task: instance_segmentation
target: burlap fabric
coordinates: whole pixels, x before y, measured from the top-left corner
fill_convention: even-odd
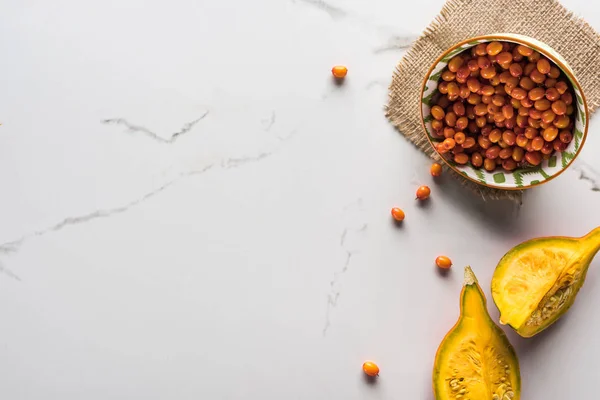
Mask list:
[[[398,64],[389,89],[389,102],[386,108],[386,115],[390,121],[403,135],[431,158],[439,160],[439,156],[432,148],[428,142],[420,120],[420,92],[423,79],[434,61],[446,50],[458,42],[480,35],[499,33],[515,33],[529,36],[548,44],[564,57],[572,68],[582,87],[591,113],[600,105],[600,36],[591,26],[555,1],[550,0],[450,0]],[[510,199],[521,204],[523,191],[507,191],[487,188],[469,181],[447,168],[445,173],[450,173],[466,187],[486,199]]]

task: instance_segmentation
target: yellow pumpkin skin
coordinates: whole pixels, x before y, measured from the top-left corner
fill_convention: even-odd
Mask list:
[[[465,267],[465,280],[460,299],[460,317],[455,325],[442,340],[436,354],[433,371],[433,389],[436,400],[481,400],[485,399],[502,400],[519,400],[521,391],[520,371],[517,357],[514,350],[503,331],[496,325],[488,314],[486,300],[470,267]]]
[[[563,315],[572,305],[580,288],[583,284],[590,264],[596,254],[600,249],[600,226],[581,238],[565,237],[548,237],[532,239],[514,247],[500,261],[495,270],[491,285],[492,298],[500,312],[500,323],[510,325],[521,337],[532,337],[550,326]]]

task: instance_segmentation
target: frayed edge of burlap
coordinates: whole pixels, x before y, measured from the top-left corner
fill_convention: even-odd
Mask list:
[[[411,121],[396,111],[401,106],[395,103],[395,90],[399,80],[406,76],[401,69],[408,68],[415,57],[421,50],[422,44],[421,40],[435,33],[446,21],[449,15],[465,4],[473,0],[448,0],[439,13],[400,61],[394,71],[392,81],[388,89],[388,103],[384,108],[386,116],[392,125],[420,150],[435,161],[442,162],[440,155],[433,149],[428,140],[422,126]],[[444,170],[451,174],[460,184],[480,196],[484,200],[498,200],[507,199],[521,205],[524,191],[512,191],[489,188],[475,183],[461,176],[442,163]],[[592,42],[600,43],[600,35],[584,20],[555,0],[551,0],[552,6],[564,14],[573,22],[581,26],[582,31]],[[587,100],[590,113],[594,112],[600,105],[600,99]],[[418,104],[420,110],[420,98],[414,99]]]

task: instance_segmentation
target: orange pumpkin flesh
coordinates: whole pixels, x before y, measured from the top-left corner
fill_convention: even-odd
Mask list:
[[[505,334],[492,320],[487,311],[486,300],[470,267],[466,267],[464,284],[461,294],[461,311],[459,320],[444,338],[437,351],[433,373],[433,387],[436,400],[481,400],[485,399],[500,400],[520,400],[520,373],[517,357]]]

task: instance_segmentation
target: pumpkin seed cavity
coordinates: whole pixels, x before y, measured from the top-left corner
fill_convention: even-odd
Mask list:
[[[500,400],[512,400],[515,395],[512,386],[509,366],[507,362],[507,357],[500,352],[494,345],[487,345],[482,352],[475,338],[463,340],[458,350],[449,357],[449,369],[453,374],[446,379],[449,398],[464,400],[479,400],[483,399]]]

